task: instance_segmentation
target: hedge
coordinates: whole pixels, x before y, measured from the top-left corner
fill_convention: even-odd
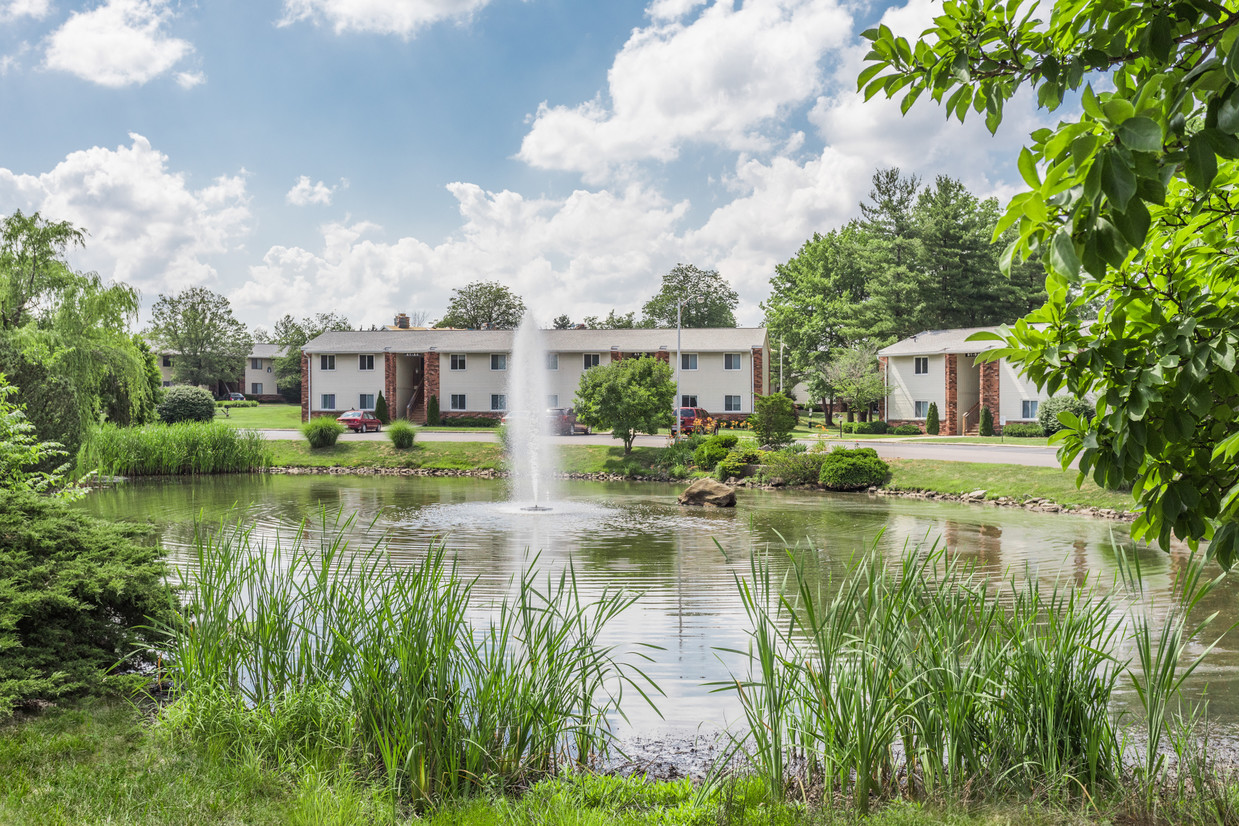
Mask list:
[[[1002,433],[1003,437],[1025,438],[1045,436],[1045,432],[1039,424],[1027,423],[1010,423],[1003,428]]]
[[[175,386],[166,389],[157,409],[158,414],[163,423],[172,424],[185,421],[195,421],[208,422],[213,420],[216,414],[215,401],[210,392],[202,388],[187,386]]]
[[[829,490],[848,491],[860,490],[885,484],[890,479],[890,469],[888,464],[879,458],[876,452],[871,448],[848,449],[837,447],[828,454],[823,462],[818,482]]]

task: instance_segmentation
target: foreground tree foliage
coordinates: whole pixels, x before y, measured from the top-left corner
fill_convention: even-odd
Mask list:
[[[1228,568],[1239,553],[1239,380],[1234,370],[1239,346],[1239,281],[1234,262],[1239,219],[1239,12],[1211,2],[1136,5],[1086,0],[1061,0],[1049,6],[976,0],[947,6],[913,45],[884,26],[865,32],[873,47],[859,81],[867,96],[902,94],[904,111],[924,92],[962,120],[970,110],[984,113],[991,132],[1001,123],[1004,102],[1024,85],[1034,89],[1042,107],[1053,110],[1078,93],[1084,113],[1037,132],[1019,157],[1019,169],[1030,190],[1014,197],[998,228],[1017,233],[1004,255],[1004,265],[1037,256],[1047,265],[1049,302],[1001,336],[1006,346],[989,353],[1017,363],[1044,388],[1097,397],[1092,420],[1064,414],[1060,455],[1065,465],[1078,456],[1082,473],[1110,488],[1131,484],[1142,511],[1132,535],[1168,545],[1172,534],[1192,544],[1209,539],[1211,553]]]
[[[6,377],[0,372],[0,490],[21,490],[44,494],[54,494],[70,498],[75,495],[65,488],[64,474],[69,470],[69,462],[55,466],[67,453],[59,443],[38,440],[34,427],[28,420],[23,406],[12,403],[9,398],[18,390],[8,383]],[[50,464],[54,467],[50,470],[40,470]]]
[[[145,629],[154,621],[167,621],[172,602],[158,548],[134,541],[138,530],[100,522],[60,502],[25,491],[0,491],[0,588],[0,719],[10,714],[15,707],[35,701],[50,700],[91,690],[123,659],[134,667],[152,655],[141,647],[154,640]]]
[[[656,434],[660,428],[672,426],[673,420],[672,408],[675,395],[675,385],[670,364],[651,357],[625,359],[589,369],[582,375],[575,402],[578,420],[596,429],[610,429],[614,437],[623,440],[625,453],[631,453],[636,433]]]
[[[434,326],[438,328],[489,329],[516,329],[524,316],[525,308],[523,300],[504,285],[494,281],[485,282],[479,281],[454,290],[447,312]]]

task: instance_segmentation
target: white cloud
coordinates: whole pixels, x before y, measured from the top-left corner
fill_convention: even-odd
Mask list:
[[[194,49],[187,41],[169,36],[164,27],[172,15],[166,7],[166,0],[109,0],[90,11],[74,13],[49,39],[44,61],[48,68],[69,72],[81,78],[109,87],[143,84],[171,69]]]
[[[9,0],[9,2],[0,2],[0,21],[13,20],[24,17],[28,17],[37,20],[46,17],[51,11],[51,0]]]
[[[651,6],[652,26],[634,31],[608,71],[609,106],[601,97],[572,108],[542,103],[518,156],[535,167],[579,171],[592,181],[601,181],[618,166],[642,160],[672,161],[686,144],[700,141],[742,151],[767,150],[781,141],[762,129],[780,130],[779,119],[820,92],[824,76],[818,63],[852,34],[850,14],[832,0],[750,0],[738,9],[729,0],[718,0],[687,25],[678,18],[692,8],[691,0],[663,0]]]
[[[7,55],[0,56],[0,78],[11,72],[21,67],[22,59],[30,50],[30,45],[25,42],[21,42],[14,53]]]
[[[7,214],[17,208],[39,212],[51,220],[66,220],[88,231],[87,249],[73,263],[128,283],[149,293],[170,291],[215,280],[217,273],[208,258],[230,251],[247,231],[250,217],[244,170],[233,176],[220,176],[203,189],[190,189],[183,174],[168,171],[168,157],[153,149],[146,138],[131,133],[131,145],[110,149],[96,147],[72,153],[49,172],[38,175],[22,174],[0,167],[0,213]]]
[[[175,78],[178,85],[185,89],[193,88],[206,82],[206,77],[204,73],[200,71],[190,72],[186,71],[177,73]]]
[[[654,20],[662,21],[679,19],[707,1],[705,0],[654,0],[647,10],[647,14]]]
[[[328,187],[322,180],[312,184],[308,176],[302,175],[286,195],[286,201],[290,204],[297,206],[318,205],[329,205],[337,187]]]
[[[408,38],[422,28],[443,19],[466,19],[488,4],[491,0],[285,0],[281,26],[304,20],[330,25],[336,33],[355,31],[398,35]]]

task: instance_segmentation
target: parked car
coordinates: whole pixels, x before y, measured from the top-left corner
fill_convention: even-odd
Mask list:
[[[375,416],[374,411],[350,410],[338,417],[337,421],[355,432],[381,431],[382,422]]]
[[[704,408],[696,407],[680,407],[675,409],[675,415],[672,426],[672,435],[678,435],[681,431],[686,435],[697,433],[717,432],[718,425]]]
[[[590,434],[590,428],[586,425],[577,422],[575,411],[571,408],[548,408],[545,413],[545,426],[548,433],[559,435],[572,435],[577,433]],[[514,418],[529,415],[521,411],[510,411],[501,416],[501,423],[508,426]]]
[[[227,401],[245,401],[245,397],[243,393],[233,392],[227,395]]]

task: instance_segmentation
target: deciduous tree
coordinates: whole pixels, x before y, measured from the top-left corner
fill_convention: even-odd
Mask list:
[[[877,370],[876,348],[870,344],[839,350],[826,366],[826,374],[837,398],[847,403],[850,410],[860,411],[865,418],[871,404],[883,398],[885,394],[883,377]]]
[[[656,434],[660,428],[673,424],[672,407],[675,395],[675,385],[670,365],[651,356],[625,359],[589,369],[582,375],[575,399],[577,416],[580,421],[596,429],[610,429],[614,437],[623,440],[625,454],[630,453],[637,432]]]
[[[226,297],[205,288],[193,287],[171,296],[161,294],[152,308],[152,319],[147,335],[162,348],[173,352],[173,375],[176,383],[194,386],[202,385],[213,388],[222,383],[226,386],[236,382],[252,349],[253,339],[245,326],[233,316],[230,303]]]
[[[687,328],[736,327],[734,311],[738,303],[738,295],[716,270],[701,270],[690,264],[678,264],[664,275],[660,291],[643,305],[644,322],[641,326],[672,328],[677,324],[677,303],[686,297],[694,300],[684,305],[681,312],[681,325]]]
[[[273,341],[283,348],[283,355],[275,357],[273,364],[278,391],[286,398],[293,401],[300,401],[301,387],[301,365],[302,349],[308,341],[327,331],[344,331],[352,329],[347,317],[333,313],[320,313],[315,315],[297,319],[287,314],[275,323],[273,334]]]
[[[495,281],[484,282],[478,281],[454,290],[447,312],[434,326],[440,328],[450,327],[472,329],[514,329],[520,325],[525,309],[522,299],[505,286]]]

